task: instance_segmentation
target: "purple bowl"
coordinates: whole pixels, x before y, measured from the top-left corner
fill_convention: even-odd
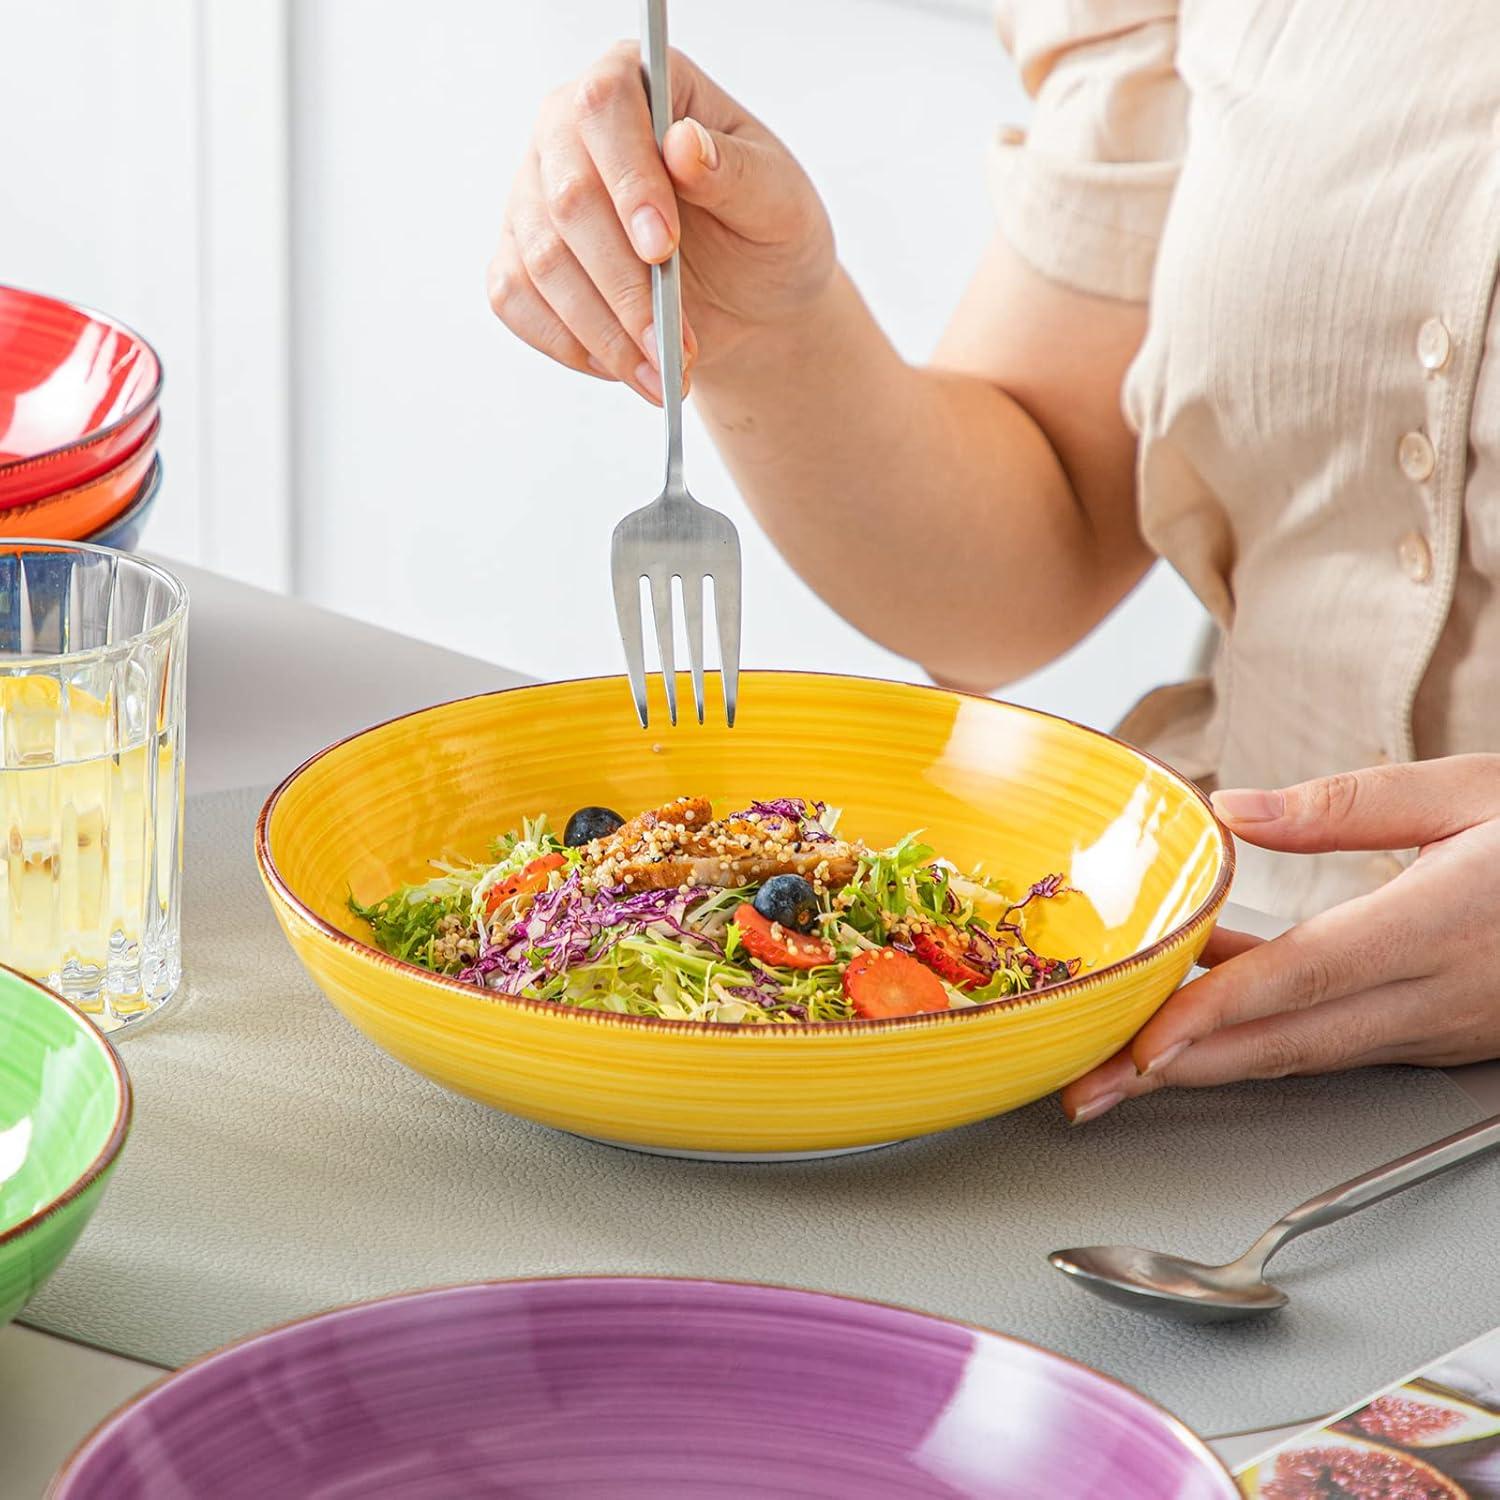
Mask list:
[[[552,1500],[702,1500],[797,1496],[868,1500],[980,1497],[991,1500],[1237,1500],[1231,1478],[1189,1430],[1132,1390],[1058,1356],[1012,1339],[893,1307],[773,1287],[701,1281],[610,1277],[483,1283],[398,1296],[328,1312],[236,1343],[178,1372],[119,1410],[89,1437],[52,1482],[54,1500],[265,1500],[265,1496]]]

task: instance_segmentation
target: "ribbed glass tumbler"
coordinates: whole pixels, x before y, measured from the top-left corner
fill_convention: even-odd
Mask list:
[[[0,830],[6,845],[0,868],[0,961],[47,983],[107,1031],[139,1024],[165,1006],[179,988],[187,599],[183,585],[163,569],[132,556],[86,545],[7,540],[0,542]]]

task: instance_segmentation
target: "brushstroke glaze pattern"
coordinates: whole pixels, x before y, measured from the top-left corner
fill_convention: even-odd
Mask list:
[[[89,1021],[50,991],[11,970],[0,968],[0,1325],[14,1317],[68,1253],[101,1198],[128,1131],[132,1101],[127,1078],[111,1046]]]
[[[518,688],[427,709],[346,739],[298,769],[267,802],[257,833],[257,854],[273,906],[294,950],[327,997],[380,1048],[448,1088],[525,1117],[599,1139],[677,1151],[747,1153],[821,1152],[910,1138],[988,1117],[1047,1095],[1116,1051],[1159,1006],[1191,966],[1226,895],[1233,862],[1230,843],[1200,793],[1156,761],[1110,738],[1038,712],[942,690],[843,677],[755,672],[743,678],[740,723],[640,730],[622,678]],[[891,1021],[756,1027],[675,1022],[582,1011],[481,991],[392,960],[372,948],[346,904],[350,888],[363,901],[425,874],[433,855],[482,853],[492,835],[543,809],[558,824],[583,803],[640,809],[689,791],[709,793],[723,806],[788,792],[812,794],[844,809],[844,828],[878,846],[917,828],[963,867],[982,861],[1020,892],[1041,875],[1060,871],[1077,893],[1028,907],[1028,935],[1041,952],[1086,959],[1081,976],[1032,998]]]
[[[892,1307],[769,1287],[697,1281],[603,1278],[488,1283],[413,1294],[338,1310],[232,1345],[160,1384],[104,1422],[53,1481],[52,1500],[254,1500],[283,1495],[312,1500],[513,1497],[528,1500],[786,1500],[1040,1500],[1233,1500],[1237,1493],[1226,1472],[1183,1426],[1130,1389],[1030,1345]]]

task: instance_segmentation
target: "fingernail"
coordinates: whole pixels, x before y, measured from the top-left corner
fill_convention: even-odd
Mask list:
[[[653,369],[659,369],[659,358],[654,324],[648,324],[642,333],[640,342],[647,361]]]
[[[719,154],[715,140],[705,127],[691,117],[685,117],[685,121],[691,128],[695,137],[699,161],[705,169],[712,170],[719,165]]]
[[[1210,797],[1216,812],[1227,820],[1245,823],[1274,820],[1284,815],[1284,796],[1280,790],[1237,789],[1214,792]]]
[[[586,362],[589,369],[598,376],[608,379],[614,378],[611,372],[590,355],[587,357]]]
[[[662,399],[662,388],[658,374],[649,364],[643,361],[636,369],[635,378],[639,385],[659,401]]]
[[[1161,1071],[1182,1054],[1192,1043],[1188,1040],[1183,1040],[1170,1046],[1147,1063],[1144,1068],[1138,1068],[1138,1076],[1143,1077],[1151,1076]]]
[[[1110,1092],[1089,1101],[1077,1109],[1071,1118],[1070,1123],[1075,1126],[1080,1125],[1101,1116],[1122,1101],[1125,1096],[1120,1092]]]
[[[653,207],[646,205],[636,210],[630,219],[631,238],[639,255],[647,261],[655,262],[665,259],[672,251],[672,242],[667,225],[661,214]]]

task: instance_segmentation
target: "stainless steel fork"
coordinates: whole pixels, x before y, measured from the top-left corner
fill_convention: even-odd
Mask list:
[[[735,724],[740,646],[742,553],[736,528],[726,516],[697,502],[684,485],[682,456],[682,348],[679,257],[676,253],[652,271],[654,316],[667,432],[666,477],[662,492],[652,503],[627,515],[613,531],[611,570],[616,609],[633,696],[641,724],[647,726],[648,712],[641,607],[641,579],[648,580],[668,710],[673,725],[677,720],[672,580],[679,579],[698,722],[704,721],[703,588],[705,578],[713,579],[725,711],[729,726]],[[658,146],[672,121],[668,72],[665,0],[643,0],[643,73]]]

